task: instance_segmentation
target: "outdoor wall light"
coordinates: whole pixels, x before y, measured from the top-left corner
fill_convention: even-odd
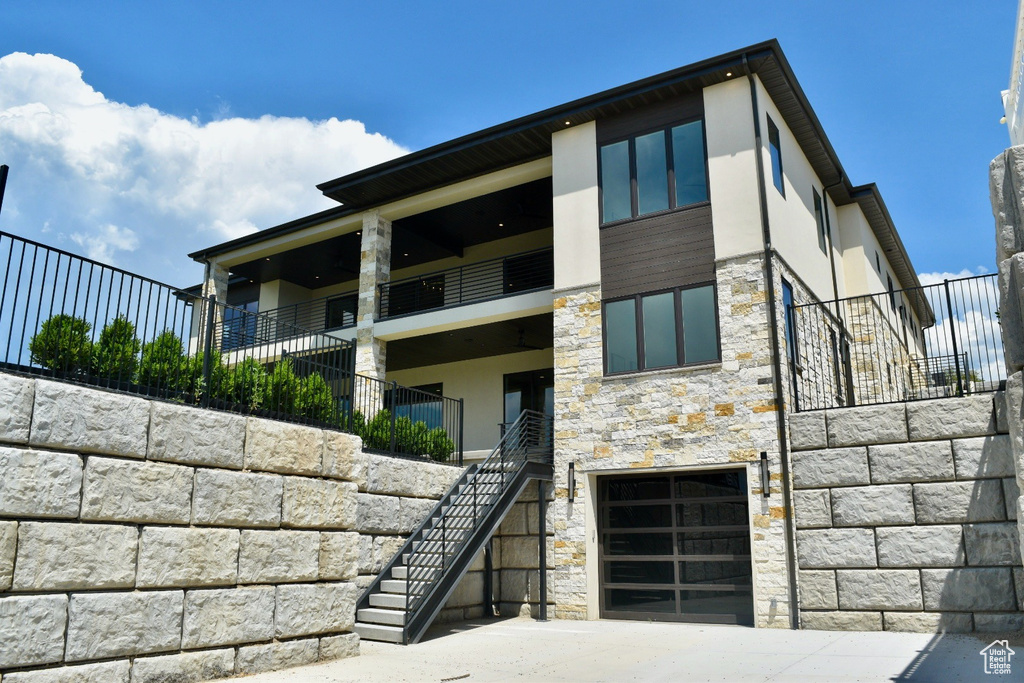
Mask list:
[[[576,486],[574,462],[570,462],[568,465],[568,502],[574,502],[575,486]]]
[[[760,473],[763,497],[768,498],[770,494],[770,476],[767,452],[761,452],[760,457]]]

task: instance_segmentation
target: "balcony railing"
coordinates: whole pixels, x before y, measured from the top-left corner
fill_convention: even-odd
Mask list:
[[[355,290],[260,312],[259,318],[249,317],[225,320],[225,343],[255,335],[274,341],[282,341],[289,338],[291,331],[296,328],[320,332],[350,328],[356,325],[358,292]],[[259,330],[245,328],[244,326],[260,326]],[[240,345],[240,341],[234,344],[233,348]]]
[[[528,292],[551,288],[553,284],[553,250],[549,247],[440,271],[432,272],[379,285],[380,301],[376,319],[382,320],[425,311],[453,307],[512,296]]]
[[[998,390],[1006,377],[998,312],[999,288],[995,275],[983,275],[890,292],[794,306],[785,311],[787,351],[791,373],[789,391],[795,411],[800,411],[856,405],[881,404],[961,395]],[[914,311],[933,312],[934,316],[923,328]]]
[[[202,407],[348,432],[362,436],[367,448],[384,453],[453,463],[462,461],[462,401],[355,374],[355,343],[191,294],[183,290],[58,249],[0,232],[0,340],[0,371],[37,376]]]

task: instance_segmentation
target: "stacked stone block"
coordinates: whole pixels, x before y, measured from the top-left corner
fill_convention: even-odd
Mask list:
[[[1020,598],[1024,598],[1024,578],[1016,529],[1017,488],[1007,427],[995,407],[1003,403],[1003,394],[984,394],[965,397],[801,413],[790,416],[800,611],[802,628],[834,630],[955,631],[1019,630],[1024,624]]]
[[[128,681],[194,681],[304,664],[358,654],[358,636],[351,632],[361,575],[375,570],[431,510],[461,471],[450,466],[364,454],[358,437],[307,427],[219,413],[66,384],[0,374],[0,672],[5,683],[65,680]]]
[[[493,555],[492,561],[494,601],[501,616],[539,616],[540,598],[539,543],[539,484],[535,481],[530,483],[506,517],[492,541]],[[553,570],[555,566],[555,546],[553,526],[549,520],[546,524],[546,550],[549,615],[554,615]],[[548,505],[554,500],[554,490],[548,482],[545,486]]]
[[[996,226],[996,258],[999,274],[999,315],[1007,377],[1005,406],[1013,461],[1018,486],[1024,486],[1024,373],[1024,258],[1024,147],[1010,147],[990,163],[990,197]],[[1018,538],[1024,538],[1024,527],[1019,527]],[[1018,509],[1018,521],[1024,518]]]

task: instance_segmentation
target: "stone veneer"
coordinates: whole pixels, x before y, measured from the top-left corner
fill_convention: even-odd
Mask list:
[[[360,586],[385,563],[462,472],[458,467],[364,454],[358,437],[320,429],[210,411],[72,385],[0,374],[0,670],[4,683],[39,683],[45,681],[195,681],[280,668],[358,654],[358,636],[351,631]]]
[[[1016,521],[1018,491],[1001,393],[801,413],[790,416],[797,549],[800,616],[803,628],[832,630],[955,631],[1003,631],[1024,629],[1024,613],[1020,612],[1024,589]]]
[[[597,617],[597,535],[587,536],[595,523],[592,497],[597,475],[733,467],[746,468],[751,516],[755,624],[760,627],[789,628],[788,573],[786,563],[786,514],[780,489],[781,473],[763,256],[756,254],[717,262],[716,273],[722,361],[698,366],[605,377],[602,358],[601,294],[599,286],[556,292],[554,305],[555,349],[555,501],[549,509],[549,523],[554,527],[554,581],[555,613],[558,618],[583,619]],[[768,499],[761,495],[759,461],[761,451],[768,452],[772,485]],[[574,502],[568,502],[567,475],[569,462],[575,462],[577,488]]]

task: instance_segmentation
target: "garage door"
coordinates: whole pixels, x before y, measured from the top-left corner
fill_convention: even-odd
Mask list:
[[[599,508],[601,617],[610,618],[742,624],[753,625],[752,575],[750,552],[750,536],[745,469],[695,473],[599,478]]]

